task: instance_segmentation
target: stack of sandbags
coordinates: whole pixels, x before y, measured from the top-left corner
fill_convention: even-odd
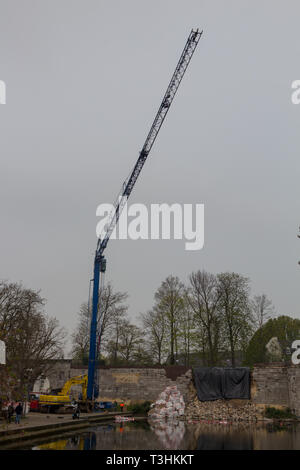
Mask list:
[[[181,394],[176,385],[166,388],[159,396],[156,402],[153,403],[149,412],[148,415],[151,418],[157,419],[172,418],[176,418],[184,416],[185,405],[184,400]]]

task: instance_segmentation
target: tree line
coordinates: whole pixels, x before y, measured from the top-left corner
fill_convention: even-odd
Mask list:
[[[128,293],[116,291],[111,283],[106,284],[99,293],[97,349],[99,364],[148,366],[159,365],[180,365],[191,366],[200,364],[204,366],[249,365],[270,360],[266,352],[265,345],[272,337],[277,337],[284,353],[284,359],[288,359],[288,349],[294,340],[300,338],[300,320],[286,316],[275,317],[275,311],[271,301],[265,294],[251,296],[249,279],[239,274],[230,272],[215,274],[200,270],[191,274],[185,284],[176,276],[170,275],[160,284],[155,293],[152,307],[147,311],[139,314],[135,321],[129,318]],[[45,312],[46,302],[39,291],[26,288],[20,283],[0,281],[0,339],[6,344],[6,366],[0,366],[0,400],[13,395],[16,400],[22,400],[33,387],[35,380],[42,375],[46,375],[55,360],[64,358],[67,336],[66,330],[60,326],[57,319],[49,317]],[[91,313],[89,303],[83,303],[78,314],[78,321],[71,335],[72,349],[68,356],[84,365],[88,364]]]
[[[112,365],[129,364],[149,365],[180,364],[188,366],[192,364],[194,356],[204,365],[211,366],[231,364],[234,368],[244,355],[253,335],[275,312],[271,300],[264,294],[250,297],[250,280],[242,275],[231,272],[212,274],[202,269],[191,274],[186,285],[177,276],[169,275],[156,290],[152,309],[140,314],[134,323],[129,317],[126,293],[115,292],[111,283],[107,284],[99,295],[98,334],[98,353],[101,362]],[[90,314],[88,304],[84,302],[79,313],[78,325],[72,336],[72,357],[76,360],[87,363],[89,350],[89,332]]]

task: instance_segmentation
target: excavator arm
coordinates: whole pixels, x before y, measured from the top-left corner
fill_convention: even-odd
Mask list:
[[[58,394],[58,395],[63,396],[69,396],[71,388],[74,385],[82,385],[82,399],[86,401],[87,391],[87,379],[88,381],[87,375],[82,375],[78,376],[75,376],[69,379],[64,385],[62,389]]]

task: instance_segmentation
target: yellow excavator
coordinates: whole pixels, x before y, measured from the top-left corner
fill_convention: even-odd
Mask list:
[[[64,385],[61,391],[59,393],[58,391],[58,396],[65,396],[63,397],[69,396],[71,388],[74,385],[82,385],[82,396],[81,400],[86,400],[87,396],[87,390],[88,376],[86,375],[79,375],[81,376],[76,376],[69,379]]]
[[[58,411],[62,412],[66,410],[71,407],[72,398],[70,395],[71,389],[73,385],[82,385],[82,392],[79,400],[78,400],[80,408],[84,411],[88,411],[89,407],[87,401],[87,391],[88,375],[81,375],[72,377],[65,383],[61,391],[57,395],[53,395],[41,394],[35,393],[31,394],[30,409],[32,411],[38,411],[52,413],[58,412]]]

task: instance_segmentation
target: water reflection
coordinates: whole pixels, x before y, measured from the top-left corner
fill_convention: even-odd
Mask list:
[[[34,447],[37,450],[174,450],[272,450],[279,449],[293,450],[300,449],[300,424],[286,425],[282,423],[277,425],[272,424],[220,423],[210,423],[202,421],[185,422],[174,420],[148,420],[144,419],[134,422],[103,424],[83,432],[74,433],[72,437],[45,443]]]
[[[218,424],[220,425],[200,424],[195,429],[195,434],[197,436],[197,450],[251,450],[254,448],[253,429],[247,425],[247,427],[236,425]]]
[[[33,448],[35,450],[96,450],[96,432],[90,432],[84,436],[77,435],[67,439],[61,439],[53,442],[42,444]]]
[[[163,447],[161,448],[168,450],[179,449],[185,433],[185,425],[183,421],[173,420],[149,420],[150,428],[158,438]]]

